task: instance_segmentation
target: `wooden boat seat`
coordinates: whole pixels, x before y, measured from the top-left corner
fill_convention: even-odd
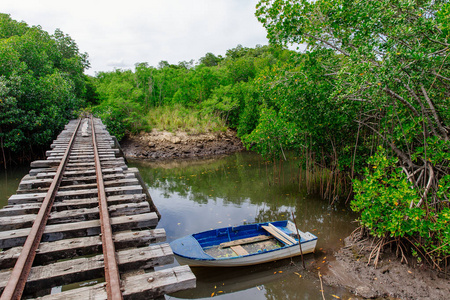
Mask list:
[[[242,256],[250,254],[242,247],[243,246],[237,245],[235,246],[230,246],[230,247],[237,255]]]
[[[273,238],[273,236],[262,235],[258,235],[260,236],[257,236],[249,238],[245,238],[232,241],[228,242],[221,243],[219,246],[219,248],[225,248],[234,246],[239,245],[241,245],[253,243],[267,240]]]
[[[273,225],[269,223],[269,226],[261,226],[261,227],[272,235],[279,240],[287,245],[292,245],[297,243],[297,241],[293,238],[288,235]]]

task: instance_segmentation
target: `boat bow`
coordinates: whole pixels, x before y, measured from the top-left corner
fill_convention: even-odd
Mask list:
[[[206,260],[204,259],[210,260],[215,258],[205,253],[200,245],[196,239],[191,235],[178,239],[170,243],[170,245],[174,253],[180,256],[185,257],[191,259],[201,259]]]

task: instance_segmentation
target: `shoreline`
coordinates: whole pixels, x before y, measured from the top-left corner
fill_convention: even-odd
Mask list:
[[[379,260],[377,268],[374,267],[373,260],[368,266],[368,258],[372,249],[372,243],[370,239],[360,240],[355,240],[351,237],[347,237],[344,241],[345,245],[333,254],[334,258],[328,262],[327,266],[323,271],[323,279],[326,284],[336,286],[340,286],[346,288],[355,295],[368,299],[401,299],[403,300],[448,299],[450,292],[450,274],[447,274],[447,280],[444,274],[440,274],[426,265],[413,262],[414,257],[408,258],[408,263],[401,263],[399,258],[395,256],[395,250],[391,251],[387,249],[380,254]]]
[[[153,130],[152,132],[126,137],[121,143],[124,154],[127,158],[136,159],[142,159],[154,161],[181,159],[191,159],[206,158],[219,155],[229,154],[241,151],[245,149],[241,141],[231,129],[224,132],[207,133],[203,134],[189,135],[185,132],[177,132],[173,133],[165,131],[161,131]]]

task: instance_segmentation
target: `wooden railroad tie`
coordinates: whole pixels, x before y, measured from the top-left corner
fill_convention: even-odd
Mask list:
[[[22,179],[16,194],[8,198],[8,205],[0,210],[0,248],[4,249],[0,254],[0,290],[2,299],[19,299],[19,294],[29,298],[39,295],[43,299],[90,299],[155,298],[181,290],[195,287],[196,279],[188,266],[181,266],[155,271],[155,266],[173,263],[174,255],[168,244],[164,242],[166,237],[164,229],[156,229],[160,216],[137,169],[128,168],[115,139],[111,137],[99,119],[89,120],[85,118],[79,123],[75,120],[70,121],[46,153],[47,159],[32,162],[30,172]],[[5,292],[9,288],[11,277],[23,250],[43,201],[51,191],[56,179],[59,183],[56,187],[53,203],[35,254],[26,279],[26,287],[19,293],[13,287],[13,293]],[[120,277],[119,283],[113,283],[114,288],[119,289],[121,295],[108,295],[108,284],[100,283],[54,294],[49,294],[53,287],[84,281],[94,281],[98,278],[105,276],[105,256],[102,251],[105,246],[105,234],[101,234],[99,202],[101,198],[107,209],[112,250],[108,256],[118,259],[115,263]],[[58,169],[62,170],[60,179],[55,178]],[[74,136],[72,147],[67,145]],[[97,171],[94,157],[97,152]],[[103,183],[98,186],[99,174]],[[103,189],[105,194],[100,198],[99,194]],[[65,161],[65,167],[60,167]],[[106,281],[111,278],[108,274]],[[94,149],[94,142],[98,149]]]

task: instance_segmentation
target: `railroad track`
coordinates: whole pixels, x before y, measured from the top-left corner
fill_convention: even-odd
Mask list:
[[[16,194],[10,197],[7,206],[0,210],[0,274],[1,300],[37,297],[41,299],[141,299],[156,298],[169,293],[195,286],[195,277],[187,266],[176,267],[154,272],[153,267],[174,262],[173,254],[168,244],[160,243],[166,239],[164,229],[155,229],[159,219],[159,215],[136,169],[128,169],[123,157],[119,156],[120,150],[113,148],[115,143],[99,119],[90,118],[71,121],[53,143],[46,160],[32,162],[30,173],[23,178]],[[86,281],[92,284],[59,293],[51,293],[52,288]]]

